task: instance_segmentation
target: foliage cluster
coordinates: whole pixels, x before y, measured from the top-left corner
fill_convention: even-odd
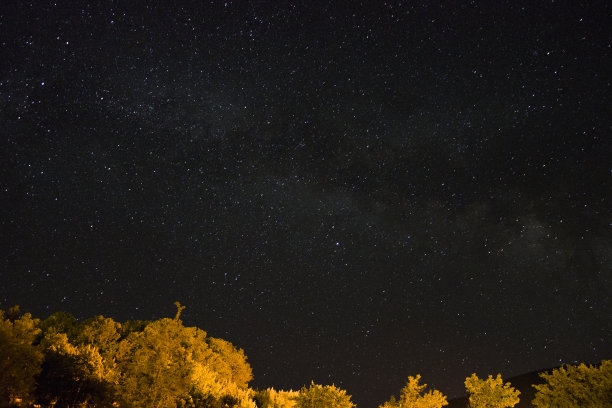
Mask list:
[[[421,376],[417,375],[416,377],[410,376],[408,378],[407,384],[402,388],[399,400],[396,400],[393,395],[390,400],[381,405],[380,408],[439,408],[448,405],[447,397],[437,390],[430,390],[425,393],[423,393],[428,384],[419,384]]]
[[[341,390],[333,385],[319,385],[312,382],[309,387],[304,386],[299,392],[296,399],[296,405],[300,408],[328,408],[332,407],[337,408],[354,408],[355,406],[351,401],[345,390]]]
[[[284,391],[280,390],[278,391],[273,388],[268,388],[268,389],[260,391],[255,394],[255,399],[257,407],[262,408],[296,408],[297,400],[299,393],[298,391]]]
[[[532,403],[537,408],[553,407],[558,408],[583,407],[597,408],[612,407],[612,361],[604,360],[598,367],[581,364],[577,366],[569,366],[557,368],[548,373],[541,373],[540,376],[546,381],[542,384],[533,386],[537,392]]]
[[[168,408],[355,408],[347,392],[333,385],[309,384],[298,391],[254,390],[247,385],[252,378],[252,370],[243,351],[225,340],[211,337],[197,327],[185,327],[179,316],[184,307],[177,302],[177,316],[153,321],[131,321],[120,323],[100,315],[81,322],[70,314],[58,312],[41,321],[28,314],[21,314],[18,307],[0,311],[0,408],[33,406],[65,408],[77,407]],[[545,383],[534,386],[537,391],[533,404],[538,408],[583,406],[596,408],[612,406],[612,361],[603,361],[600,366],[566,366],[541,375]],[[464,380],[471,408],[489,407],[496,408],[514,407],[519,401],[520,393],[498,375],[481,380],[474,374]],[[420,384],[421,375],[410,376],[398,399],[392,397],[378,408],[439,408],[448,405],[446,396],[434,389],[425,392],[426,384]]]
[[[256,408],[248,384],[252,377],[252,371],[243,351],[224,340],[207,336],[206,332],[194,327],[185,327],[179,317],[182,307],[177,303],[178,312],[174,319],[165,318],[156,321],[119,323],[109,318],[98,316],[81,322],[67,313],[56,313],[41,322],[27,314],[16,318],[19,309],[11,309],[8,314],[0,311],[0,400],[0,407],[34,402],[43,406],[66,407],[98,407],[116,406],[135,408],[194,408],[201,407],[220,408],[226,405],[244,408]]]
[[[494,379],[490,374],[487,379],[479,379],[475,373],[471,376],[465,379],[465,385],[466,389],[470,395],[469,400],[470,408],[510,408],[515,406],[519,401],[520,392],[512,387],[510,383],[504,383],[500,374]]]
[[[19,307],[13,307],[6,313],[0,309],[0,404],[13,403],[15,398],[21,395],[28,396],[35,388],[35,377],[40,373],[43,356],[39,348],[34,345],[41,332],[38,319],[33,319],[29,313],[18,318]]]

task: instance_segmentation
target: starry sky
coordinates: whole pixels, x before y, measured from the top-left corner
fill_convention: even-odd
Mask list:
[[[41,318],[61,309],[84,319],[99,314],[119,320],[173,317],[175,299],[187,306],[182,319],[244,349],[254,370],[253,387],[298,388],[311,381],[343,387],[360,407],[374,407],[398,393],[409,375],[421,374],[424,381],[452,397],[463,393],[463,379],[472,373],[510,376],[572,362],[595,363],[612,356],[612,194],[611,2],[604,1],[228,1],[167,1],[155,6],[144,1],[4,1],[0,6],[0,129],[1,135],[0,308],[17,305]]]

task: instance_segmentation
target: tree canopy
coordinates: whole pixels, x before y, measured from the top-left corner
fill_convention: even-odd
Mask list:
[[[388,401],[378,408],[439,408],[448,405],[445,395],[436,390],[429,390],[428,392],[424,393],[427,384],[419,384],[421,377],[418,373],[415,377],[409,376],[406,384],[401,391],[399,400],[396,400],[393,395]]]
[[[248,387],[254,375],[244,352],[226,340],[209,336],[201,328],[185,326],[180,318],[184,307],[176,301],[177,311],[173,318],[164,318],[153,321],[128,321],[121,323],[101,315],[81,321],[66,312],[54,313],[42,321],[14,307],[6,311],[0,310],[0,407],[14,407],[38,405],[42,407],[69,408],[77,407],[164,408],[355,408],[348,392],[333,385],[321,385],[313,382],[297,391],[286,391],[269,388],[258,391]],[[600,366],[566,366],[541,375],[546,383],[534,386],[537,391],[533,405],[539,408],[547,407],[566,408],[577,406],[600,408],[612,406],[612,362],[604,360]],[[481,379],[474,374],[464,380],[471,408],[503,408],[516,406],[519,392],[499,376]],[[426,390],[427,384],[420,384],[421,375],[409,376],[397,399],[393,396],[378,408],[439,408],[448,405],[446,396],[434,389]]]
[[[273,388],[268,388],[268,389],[256,392],[254,398],[258,408],[295,408],[299,391],[278,391]]]
[[[18,306],[6,312],[0,310],[0,406],[31,400],[44,405],[58,407],[119,405],[131,408],[146,407],[168,408],[181,407],[212,407],[235,406],[255,408],[248,382],[252,379],[252,371],[243,351],[227,341],[207,336],[206,332],[195,327],[185,327],[180,319],[180,312],[185,308],[176,302],[177,312],[173,319],[166,318],[155,321],[132,321],[122,324],[104,316],[98,316],[82,321],[67,313],[62,312],[54,313],[42,322],[28,314],[20,316]]]
[[[300,390],[296,399],[296,408],[351,408],[355,407],[346,391],[338,388],[334,385],[321,385],[311,382],[309,387],[304,386]]]
[[[6,314],[0,309],[0,406],[11,404],[18,398],[28,401],[35,387],[35,377],[40,373],[43,355],[34,344],[41,331],[39,327],[39,319],[33,319],[31,315],[26,313],[18,318],[19,308],[15,307],[10,309]]]
[[[582,407],[597,408],[612,407],[612,360],[603,360],[600,366],[572,365],[558,368],[549,373],[541,373],[540,376],[546,381],[542,384],[534,385],[537,393],[532,403],[536,408],[552,407],[559,408]]]
[[[469,401],[471,408],[499,408],[514,407],[519,401],[520,392],[513,387],[509,382],[504,383],[500,374],[494,379],[490,374],[487,379],[479,379],[475,373],[471,376],[466,378],[465,383],[466,390],[470,394]]]

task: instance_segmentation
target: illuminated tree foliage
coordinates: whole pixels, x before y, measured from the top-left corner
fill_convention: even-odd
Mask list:
[[[430,390],[426,393],[423,393],[428,384],[419,384],[421,377],[422,376],[418,375],[415,377],[409,376],[406,385],[402,388],[399,401],[393,396],[389,400],[379,407],[382,408],[440,408],[449,404],[448,403],[445,395],[436,390]]]
[[[43,334],[52,331],[58,333],[66,334],[69,340],[73,341],[76,337],[79,330],[79,324],[75,316],[65,312],[56,312],[45,319],[39,324]]]
[[[356,406],[351,401],[345,390],[341,390],[333,385],[319,385],[312,382],[309,387],[304,386],[298,393],[296,400],[296,408],[352,408]]]
[[[5,315],[4,311],[0,310],[0,406],[6,406],[14,402],[18,398],[24,401],[28,400],[35,386],[35,377],[40,371],[43,356],[38,347],[33,345],[40,332],[38,319],[33,319],[30,314],[25,314],[17,318],[19,307],[14,307]]]
[[[113,368],[106,365],[97,347],[93,345],[75,345],[70,342],[66,334],[53,331],[48,331],[40,343],[45,355],[42,372],[37,379],[38,385],[36,392],[37,400],[45,404],[61,407],[78,405],[111,403],[112,387],[115,382],[117,375]]]
[[[191,348],[194,339],[203,338],[205,333],[186,329],[177,321],[170,319],[162,319],[148,325],[142,332],[134,332],[120,342],[117,358],[117,362],[122,374],[119,383],[118,391],[121,398],[135,407],[146,407],[171,408],[176,406],[180,398],[186,397],[191,384],[193,365],[193,354],[198,352]]]
[[[18,307],[6,312],[0,310],[0,407],[19,402],[33,402],[58,408],[79,406],[84,407],[120,406],[130,408],[148,407],[169,408],[255,408],[254,391],[248,388],[248,383],[252,378],[252,371],[243,351],[225,340],[208,337],[204,331],[194,327],[184,327],[179,314],[185,308],[176,302],[177,312],[174,319],[162,319],[155,321],[132,321],[121,324],[112,319],[99,316],[80,322],[73,316],[62,312],[56,313],[41,322],[27,314],[18,318]]]
[[[258,408],[295,408],[299,391],[284,391],[280,390],[278,391],[273,388],[269,388],[265,390],[257,392],[254,397]]]
[[[80,321],[68,313],[54,313],[42,322],[28,314],[21,314],[17,306],[5,312],[0,309],[0,407],[37,405],[42,407],[71,408],[119,407],[124,408],[355,408],[346,391],[331,385],[310,384],[297,391],[277,391],[272,388],[256,392],[247,386],[253,374],[244,352],[225,340],[207,336],[207,332],[195,327],[185,327],[179,317],[184,307],[176,301],[176,316],[152,321],[131,321],[120,323],[102,316]],[[567,408],[575,406],[601,408],[612,406],[612,361],[604,361],[597,367],[581,365],[564,367],[540,375],[547,382],[536,386],[535,407]],[[514,407],[519,401],[519,392],[502,380],[501,375],[480,379],[474,374],[465,380],[471,408],[499,408]],[[421,376],[409,377],[398,398],[392,397],[378,408],[439,408],[448,405],[446,396],[436,390],[425,391],[428,385],[420,384]]]
[[[550,373],[541,373],[540,375],[546,382],[533,387],[537,390],[532,404],[538,408],[550,407],[559,408],[582,407],[597,408],[612,407],[612,361],[604,360],[599,367],[582,364],[575,366],[570,365],[555,369]]]
[[[149,324],[140,332],[133,332],[119,343],[117,355],[117,363],[121,373],[118,390],[122,399],[135,407],[173,407],[195,398],[211,396],[216,399],[232,397],[238,405],[249,397],[245,389],[248,382],[252,378],[251,369],[242,350],[238,350],[230,343],[217,339],[207,338],[206,332],[194,327],[184,327],[181,321],[176,318],[159,320]]]
[[[206,342],[214,353],[212,355],[213,357],[207,360],[207,363],[217,372],[234,383],[241,387],[246,387],[248,382],[252,380],[252,369],[246,362],[246,357],[243,350],[235,348],[233,344],[222,339],[217,338],[207,337]]]
[[[486,379],[480,379],[473,373],[472,376],[466,378],[465,383],[466,390],[470,394],[469,401],[471,408],[499,408],[514,407],[519,401],[520,392],[513,387],[509,382],[504,383],[499,373],[495,379],[491,375]]]
[[[78,332],[75,337],[76,343],[86,345],[88,344],[97,347],[102,355],[111,356],[116,352],[117,347],[117,343],[121,336],[121,324],[112,319],[101,316],[97,316],[87,320],[80,324]]]

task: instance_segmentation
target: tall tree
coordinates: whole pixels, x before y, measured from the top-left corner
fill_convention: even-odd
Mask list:
[[[120,342],[117,357],[117,364],[122,374],[118,387],[119,394],[128,404],[135,407],[168,408],[176,407],[181,398],[187,397],[191,383],[191,370],[193,366],[188,343],[193,340],[187,334],[179,321],[171,319],[161,319],[146,326],[142,332],[133,332],[125,339]]]
[[[20,308],[14,307],[5,315],[4,311],[0,309],[0,406],[5,406],[14,403],[19,399],[23,401],[28,401],[35,386],[35,377],[40,372],[43,355],[34,344],[40,333],[39,320],[34,318],[28,313],[18,317]]]
[[[469,402],[471,408],[507,408],[514,407],[519,401],[520,392],[513,387],[509,382],[504,383],[500,374],[494,379],[490,374],[487,379],[479,379],[475,373],[471,376],[466,378],[465,383],[466,390],[470,393]]]
[[[540,375],[546,382],[539,385],[533,385],[537,392],[532,403],[536,408],[552,407],[559,408],[582,407],[597,408],[612,407],[612,361],[604,360],[599,367],[582,364],[575,366],[570,365],[555,369],[550,373],[541,373]]]
[[[119,395],[130,405],[137,407],[145,407],[170,408],[178,405],[189,406],[186,401],[229,398],[244,406],[254,405],[246,385],[251,376],[251,369],[242,350],[236,349],[231,343],[218,339],[208,339],[205,332],[195,327],[184,327],[180,319],[171,319],[167,318],[155,321],[145,326],[143,330],[131,332],[127,337],[120,341],[117,353],[117,366],[122,375],[118,383]]]
[[[421,376],[417,375],[416,377],[409,376],[406,384],[401,391],[399,401],[393,396],[389,400],[379,407],[382,408],[440,408],[449,404],[448,403],[445,395],[436,390],[430,390],[426,393],[423,393],[428,384],[419,384]]]

